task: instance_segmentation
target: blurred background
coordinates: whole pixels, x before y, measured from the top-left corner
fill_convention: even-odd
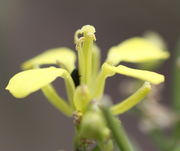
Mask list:
[[[161,34],[167,43],[172,55],[178,38],[180,33],[180,0],[153,0],[149,1],[141,0],[77,0],[0,0],[0,90],[0,151],[56,151],[61,148],[67,151],[72,150],[72,137],[74,132],[72,120],[67,118],[49,104],[40,91],[35,93],[24,99],[17,99],[13,97],[4,89],[12,75],[20,71],[20,66],[22,62],[42,52],[47,49],[62,46],[66,46],[74,49],[73,38],[73,33],[83,25],[88,24],[94,25],[96,28],[97,43],[102,50],[102,59],[104,59],[108,50],[111,46],[116,45],[123,40],[133,36],[141,36],[146,30],[152,30]],[[137,125],[137,119],[128,113],[120,117],[129,135],[139,142],[144,151],[156,151],[155,147],[147,135],[140,132]],[[168,105],[171,100],[170,85],[171,87],[172,60],[171,58],[157,71],[166,75],[165,88],[163,92],[163,102]],[[119,85],[124,76],[118,76],[108,80],[108,87],[106,87],[106,92],[111,95],[114,101],[120,101],[122,97],[120,94]],[[62,81],[60,79],[59,90],[63,94],[61,85]]]

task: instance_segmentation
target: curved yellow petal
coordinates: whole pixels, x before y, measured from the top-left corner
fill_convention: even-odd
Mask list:
[[[119,62],[123,61],[127,62],[136,63],[145,62],[154,60],[165,59],[169,57],[169,53],[168,52],[163,50],[157,45],[149,40],[145,39],[146,38],[134,37],[136,38],[131,38],[121,43],[117,46],[110,48],[107,58],[107,62],[108,62],[113,65],[117,65]]]
[[[121,65],[117,66],[118,67],[108,64],[109,63],[104,63],[96,79],[95,84],[93,88],[91,93],[94,98],[101,98],[102,95],[104,91],[105,86],[105,82],[108,77],[112,77],[113,76],[117,73],[121,74],[135,78],[149,82],[153,84],[158,84],[162,82],[164,82],[164,76],[160,74],[153,72],[144,70],[140,70],[131,68]]]
[[[108,64],[106,64],[106,66],[110,73],[111,72],[117,73],[121,74],[135,78],[142,80],[147,81],[153,84],[159,84],[163,82],[164,82],[164,76],[160,74],[153,72],[145,70],[142,70],[130,68],[123,65],[120,65],[116,67]]]
[[[17,74],[11,78],[7,87],[5,88],[8,90],[12,93],[12,95],[18,98],[23,98],[36,91],[47,85],[52,82],[58,77],[62,77],[66,79],[68,79],[69,74],[66,70],[58,68],[53,67],[49,67],[49,68],[36,69],[28,70],[21,72]]]
[[[70,49],[69,48],[61,47],[62,48],[58,48],[50,49],[39,55],[27,61],[22,64],[22,68],[25,70],[26,69],[30,69],[34,67],[34,66],[46,64],[55,64],[59,63],[63,65],[70,71],[72,71],[74,69],[75,65],[74,65],[76,60],[76,56],[74,52]]]
[[[121,102],[111,107],[111,110],[113,114],[118,115],[116,114],[121,114],[129,110],[137,104],[149,93],[151,89],[151,85],[147,82],[145,82],[144,85],[133,94],[129,97]]]

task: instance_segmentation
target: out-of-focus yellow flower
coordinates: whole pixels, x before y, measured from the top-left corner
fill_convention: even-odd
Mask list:
[[[145,81],[144,85],[128,98],[123,101],[122,102],[111,107],[112,112],[115,114],[121,114],[133,107],[148,94],[151,88],[150,83],[154,84],[158,84],[164,81],[164,76],[160,74],[149,71],[134,69],[121,65],[117,65],[121,62],[140,63],[148,61],[154,61],[168,58],[169,54],[167,51],[163,50],[158,46],[146,39],[138,37],[128,39],[117,46],[110,48],[106,61],[100,67],[100,51],[94,42],[96,40],[94,27],[90,25],[86,25],[75,32],[75,42],[78,55],[78,67],[76,70],[75,65],[76,58],[74,52],[67,48],[60,48],[49,50],[29,60],[22,64],[22,69],[27,70],[17,74],[11,78],[6,89],[10,91],[12,95],[18,98],[23,98],[36,91],[41,89],[51,103],[65,114],[72,117],[73,112],[76,111],[83,113],[86,111],[87,107],[91,101],[96,101],[100,100],[104,93],[105,83],[106,79],[115,75],[116,74],[120,74],[139,79]],[[50,84],[58,77],[64,78],[69,102],[66,101],[57,94],[55,88]],[[41,68],[41,65],[55,64],[60,67],[51,67]]]

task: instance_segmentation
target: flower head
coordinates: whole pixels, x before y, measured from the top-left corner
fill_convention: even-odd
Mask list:
[[[25,70],[17,74],[11,78],[6,89],[10,91],[12,95],[18,98],[23,98],[40,89],[51,103],[65,114],[71,117],[76,110],[81,113],[85,113],[90,102],[94,101],[98,102],[104,94],[105,83],[107,78],[119,74],[125,75],[131,77],[145,81],[142,87],[128,98],[121,102],[111,107],[112,113],[117,114],[123,113],[134,106],[148,94],[151,88],[150,83],[154,84],[158,84],[164,81],[164,76],[160,74],[149,71],[130,68],[123,65],[119,65],[121,62],[142,63],[149,61],[155,61],[168,58],[169,55],[167,51],[163,50],[154,43],[149,40],[139,37],[131,38],[111,48],[108,53],[106,61],[100,67],[100,50],[95,43],[96,39],[95,34],[95,28],[89,24],[76,31],[74,39],[75,39],[76,48],[78,55],[78,66],[76,69],[75,65],[76,57],[75,52],[68,48],[59,48],[51,49],[29,60],[22,64],[22,69]],[[67,92],[68,100],[67,102],[57,94],[55,89],[51,83],[59,77],[64,78]],[[51,67],[41,68],[44,64],[57,65],[60,67]],[[79,83],[74,81],[79,79]]]

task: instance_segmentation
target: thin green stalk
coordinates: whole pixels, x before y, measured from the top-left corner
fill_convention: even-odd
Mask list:
[[[53,87],[53,86],[49,84],[49,85],[46,86],[42,88],[42,90],[43,94],[44,94],[51,104],[63,113],[68,116],[72,116],[73,112],[73,110],[70,105],[65,102],[57,93]]]
[[[74,123],[75,121],[75,134],[74,141],[73,145],[74,151],[87,151],[87,146],[82,140],[82,138],[80,134],[80,125],[78,122],[77,124],[75,120]]]
[[[102,106],[101,109],[108,126],[112,133],[112,135],[115,141],[116,142],[119,149],[119,150],[124,151],[134,151],[134,149],[133,149],[125,132],[123,127],[122,126],[112,114],[108,108],[104,106]]]
[[[160,150],[163,151],[169,151],[168,148],[169,150],[169,145],[170,145],[168,140],[167,139],[167,138],[161,130],[157,128],[157,129],[152,130],[150,133],[149,133],[152,139]]]
[[[172,129],[172,136],[169,141],[170,141],[170,145],[169,150],[173,150],[172,151],[176,149],[180,142],[180,120],[175,123],[173,128]]]
[[[172,64],[174,65],[173,70],[173,83],[172,87],[173,101],[173,108],[175,112],[179,115],[180,115],[180,95],[179,91],[180,89],[180,39],[177,44],[175,54],[173,58],[174,63]],[[177,149],[176,146],[178,145],[180,137],[180,121],[177,121],[175,124],[174,129],[173,127],[173,132],[172,137],[173,141],[171,145],[171,150],[176,151],[180,151],[180,149]],[[175,149],[172,149],[173,148]]]
[[[178,120],[175,125],[173,129],[173,135],[175,142],[176,142],[180,141],[180,120]]]
[[[172,87],[173,93],[173,104],[174,110],[178,112],[179,114],[180,112],[180,92],[179,94],[180,86],[180,40],[179,40],[177,45],[176,52],[174,56],[174,61],[173,76],[173,89]]]
[[[70,73],[69,75],[67,71],[64,76],[66,89],[67,94],[69,102],[72,108],[74,109],[74,105],[73,98],[75,90],[75,86],[72,78],[70,75]]]
[[[96,146],[91,150],[94,151],[101,151],[98,145]]]
[[[87,151],[87,145],[82,142],[80,137],[78,133],[76,133],[74,140],[74,151]]]

